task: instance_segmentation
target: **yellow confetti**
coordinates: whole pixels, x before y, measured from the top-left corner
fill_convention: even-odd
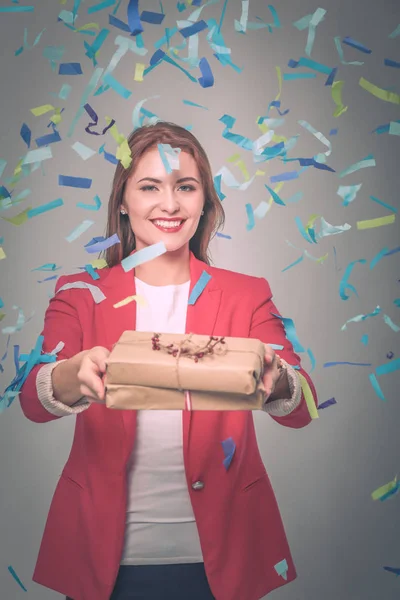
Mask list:
[[[393,481],[389,482],[389,483],[382,486],[375,490],[371,495],[373,500],[377,500],[391,491],[396,487],[397,487],[397,474]]]
[[[300,373],[298,373],[301,382],[301,386],[304,397],[306,401],[307,407],[311,418],[314,419],[320,418],[319,417],[318,411],[314,401],[312,392],[308,383],[305,377]]]
[[[57,110],[52,105],[48,104],[44,105],[43,105],[30,109],[34,116],[40,116],[52,110]]]
[[[6,315],[6,313],[0,312],[0,322]]]
[[[361,221],[357,221],[357,229],[361,230],[373,228],[382,226],[395,223],[395,216],[397,215],[393,214],[388,216],[379,218]]]
[[[348,107],[343,105],[342,98],[342,88],[344,84],[344,81],[337,81],[332,84],[331,94],[334,101],[337,107],[333,114],[333,117],[340,117],[343,113],[347,111]]]
[[[134,296],[129,296],[127,297],[123,300],[113,305],[114,308],[118,308],[126,305],[133,301],[135,301],[141,305],[142,306],[146,307],[147,303],[144,297],[140,295],[132,295]]]
[[[396,104],[400,104],[400,95],[393,92],[390,92],[379,87],[367,81],[365,78],[361,77],[359,81],[359,85],[364,89],[369,92],[373,95],[382,100]]]
[[[96,269],[102,269],[107,267],[107,263],[105,259],[95,259],[90,263],[93,268]]]
[[[313,214],[312,214],[309,220],[305,226],[306,231],[307,230],[312,228],[316,219],[322,216],[321,215]]]
[[[277,73],[279,89],[278,95],[275,97],[275,101],[279,100],[281,95],[282,87],[282,77],[281,70],[279,66],[276,66],[275,68]]]
[[[32,209],[33,208],[31,206],[27,208],[22,212],[15,216],[10,218],[2,217],[0,218],[12,224],[17,226],[21,225],[27,221],[28,219],[28,214],[27,216],[28,211]]]
[[[99,29],[99,24],[94,22],[91,22],[75,30],[77,32],[84,31],[90,29]]]
[[[3,248],[1,246],[0,249],[0,260],[5,259],[6,257],[6,255]]]
[[[115,141],[117,142],[118,146],[116,154],[116,158],[120,160],[125,169],[129,168],[132,161],[131,152],[129,145],[125,136],[119,133],[115,123],[109,130]],[[109,124],[111,121],[111,117],[105,117],[106,122]]]
[[[141,63],[137,63],[135,67],[134,81],[141,82],[143,81],[143,73],[145,68],[145,64]]]

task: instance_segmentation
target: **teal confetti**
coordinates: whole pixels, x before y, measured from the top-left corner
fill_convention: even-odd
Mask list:
[[[369,374],[369,379],[373,387],[373,388],[377,395],[382,401],[386,401],[386,400],[383,393],[381,389],[378,381],[374,373],[370,373],[372,374]]]
[[[16,573],[12,566],[8,566],[8,569],[11,574],[23,590],[26,592],[28,591],[26,587],[24,586],[19,578]],[[0,11],[1,13],[1,8]]]
[[[204,269],[199,279],[193,288],[188,301],[188,305],[194,305],[199,297],[201,295],[211,278],[211,274],[210,276]]]

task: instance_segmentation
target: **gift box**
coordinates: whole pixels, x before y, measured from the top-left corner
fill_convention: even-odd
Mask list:
[[[195,334],[177,334],[131,331],[127,329],[113,347],[106,363],[106,372],[104,380],[106,395],[106,406],[111,409],[134,410],[146,409],[195,410],[250,410],[261,409],[265,398],[265,390],[262,380],[264,365],[265,345],[260,341],[253,338],[218,337]]]

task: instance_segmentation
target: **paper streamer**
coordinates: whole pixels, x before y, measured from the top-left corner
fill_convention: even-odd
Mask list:
[[[271,315],[275,317],[280,319],[283,323],[285,331],[286,337],[291,343],[293,347],[294,351],[300,353],[306,351],[300,343],[298,339],[294,323],[292,319],[283,317],[271,312]]]
[[[81,235],[89,229],[94,223],[93,221],[89,220],[84,220],[84,221],[72,231],[70,235],[65,238],[70,243],[75,240]]]
[[[202,274],[194,286],[191,293],[188,301],[188,305],[194,305],[199,297],[202,293],[206,287],[211,278],[211,276],[204,269]]]
[[[274,567],[278,575],[283,577],[283,579],[287,580],[287,576],[288,566],[287,561],[288,560],[284,559],[283,560],[276,564]]]
[[[83,160],[87,160],[96,154],[96,151],[95,151],[83,144],[79,142],[76,142],[71,146]]]
[[[98,304],[106,299],[106,297],[99,287],[89,283],[81,281],[74,282],[65,284],[56,292],[59,293],[64,290],[73,289],[88,289],[92,296],[95,303]]]
[[[376,316],[381,313],[381,309],[378,305],[375,310],[372,312],[368,314],[360,314],[346,321],[344,325],[341,328],[342,332],[343,331],[347,329],[347,324],[351,322],[360,322],[372,317]]]
[[[362,230],[374,228],[392,224],[395,222],[396,214],[387,216],[368,220],[361,221],[357,221],[357,229]]]
[[[361,188],[363,184],[357,184],[359,185],[343,186],[339,186],[337,193],[339,196],[343,198],[343,206],[347,206],[352,202],[354,201],[358,192]]]
[[[228,470],[236,450],[236,446],[232,437],[231,437],[221,442],[221,443],[225,457],[223,461],[223,464],[227,472]]]
[[[341,178],[352,173],[364,168],[372,167],[376,166],[375,158],[374,160],[372,153],[365,158],[349,167],[341,172],[338,176]]]
[[[180,166],[179,161],[180,148],[173,148],[168,144],[157,144],[158,150],[165,169],[168,174],[172,173],[172,170],[179,170]]]
[[[379,500],[390,492],[394,490],[398,490],[399,486],[399,483],[397,479],[397,474],[394,480],[393,480],[388,483],[383,485],[372,492],[371,496],[373,500]]]
[[[306,379],[302,374],[298,372],[299,377],[301,382],[301,387],[307,406],[311,419],[315,419],[319,418],[319,416],[315,402],[313,396],[311,389]]]
[[[365,79],[365,78],[361,77],[359,81],[359,85],[364,89],[376,97],[384,101],[396,104],[400,104],[400,94],[393,93],[378,87]]]
[[[64,186],[77,188],[88,189],[90,188],[92,183],[92,179],[79,177],[60,175],[59,174],[58,183],[60,186]]]
[[[139,295],[133,295],[127,297],[121,301],[113,305],[113,308],[119,308],[124,306],[132,302],[132,301],[136,301],[139,304],[144,308],[148,306],[146,299],[143,296]]]
[[[140,250],[136,251],[131,255],[125,258],[121,262],[122,268],[124,269],[125,273],[130,271],[138,266],[156,258],[167,252],[164,242],[162,241],[144,248]]]
[[[346,290],[348,289],[352,292],[358,297],[358,293],[354,286],[348,283],[348,278],[349,278],[354,267],[357,263],[366,264],[367,261],[364,259],[361,259],[350,262],[346,268],[345,273],[342,278],[340,284],[339,289],[340,297],[344,300],[348,300],[350,296],[346,294]]]
[[[85,246],[86,251],[93,254],[98,252],[103,251],[117,244],[121,243],[117,233],[116,233],[111,236],[101,241],[96,242],[92,244]]]

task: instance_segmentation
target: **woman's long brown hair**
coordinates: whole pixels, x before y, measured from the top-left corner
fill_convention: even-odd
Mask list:
[[[203,208],[204,214],[200,219],[196,232],[189,242],[189,248],[198,259],[210,265],[211,259],[208,246],[211,240],[219,229],[225,224],[225,214],[221,202],[215,190],[211,168],[208,158],[203,148],[195,136],[184,128],[173,123],[160,121],[155,124],[142,126],[131,133],[127,141],[131,150],[132,160],[130,167],[126,170],[119,161],[114,176],[108,207],[106,238],[117,234],[121,243],[112,246],[102,252],[109,268],[118,264],[135,249],[135,239],[128,216],[120,213],[126,182],[130,175],[134,172],[141,157],[149,150],[160,144],[169,144],[174,148],[178,148],[190,154],[196,162],[198,167],[204,192],[205,203]]]

